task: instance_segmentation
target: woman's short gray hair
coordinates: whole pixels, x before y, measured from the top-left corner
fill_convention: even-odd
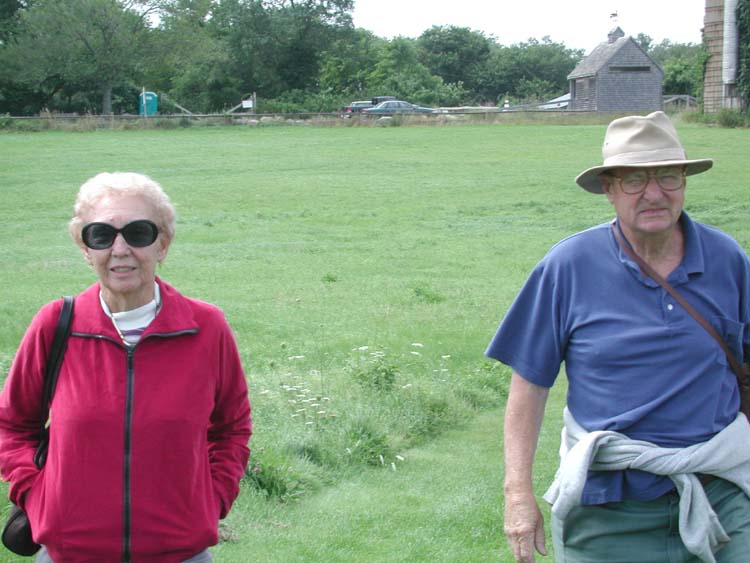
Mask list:
[[[157,221],[160,232],[171,243],[175,233],[176,214],[175,209],[170,199],[158,183],[146,175],[132,172],[120,172],[108,173],[104,172],[96,175],[85,182],[79,189],[74,206],[74,213],[69,225],[69,232],[78,245],[82,245],[81,233],[86,217],[100,200],[105,197],[120,197],[135,196],[143,198],[152,205],[158,217]]]

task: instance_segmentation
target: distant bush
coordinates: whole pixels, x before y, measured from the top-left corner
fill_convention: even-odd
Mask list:
[[[724,108],[715,113],[691,112],[685,112],[681,114],[681,119],[686,122],[708,125],[716,125],[726,128],[735,128],[750,127],[750,115],[741,111]]]
[[[747,120],[747,115],[739,111],[723,108],[717,113],[716,120],[721,127],[730,128],[746,127],[748,125]]]

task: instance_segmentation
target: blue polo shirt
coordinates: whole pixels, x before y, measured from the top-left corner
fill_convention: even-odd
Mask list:
[[[612,430],[665,447],[680,448],[708,440],[735,419],[740,404],[735,376],[719,344],[659,284],[641,274],[638,266],[619,249],[609,222],[563,239],[536,266],[501,323],[485,354],[508,365],[526,380],[544,387],[552,387],[564,361],[569,385],[567,403],[574,418],[587,430]],[[750,263],[740,246],[723,231],[695,222],[683,211],[680,221],[685,235],[685,255],[681,263],[667,279],[714,327],[742,362],[742,349],[750,344]],[[597,504],[628,499],[651,500],[674,488],[670,479],[635,470],[590,472],[581,503]]]

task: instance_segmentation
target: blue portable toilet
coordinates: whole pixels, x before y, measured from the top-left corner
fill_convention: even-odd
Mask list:
[[[157,94],[153,92],[143,91],[139,96],[139,115],[144,116],[148,116],[156,114],[158,111],[158,98]]]

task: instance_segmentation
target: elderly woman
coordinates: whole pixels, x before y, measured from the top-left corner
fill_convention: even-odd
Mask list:
[[[175,232],[175,211],[163,189],[147,176],[131,173],[102,173],[85,182],[78,194],[69,231],[100,280],[76,297],[72,328],[50,411],[50,437],[47,463],[40,472],[32,460],[36,445],[46,356],[61,308],[60,300],[45,305],[33,319],[19,348],[0,397],[0,471],[10,483],[9,499],[27,512],[35,540],[44,546],[37,556],[37,562],[73,563],[96,562],[172,563],[212,561],[207,548],[218,541],[218,520],[226,516],[236,496],[249,454],[247,444],[252,430],[246,382],[233,335],[221,311],[212,305],[186,297],[156,276],[156,268],[166,257]]]

